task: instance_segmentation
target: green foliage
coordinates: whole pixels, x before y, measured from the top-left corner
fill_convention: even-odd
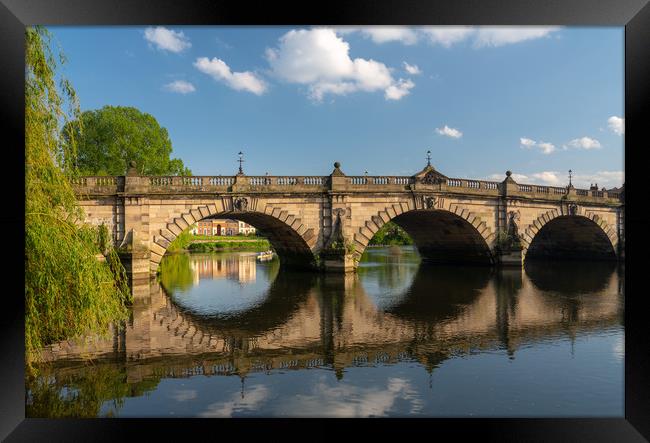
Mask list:
[[[189,228],[177,236],[171,243],[167,250],[169,252],[176,252],[186,250],[192,240],[196,238],[190,233]]]
[[[92,332],[107,332],[109,324],[126,318],[128,312],[125,305],[131,299],[123,268],[114,251],[109,251],[105,263],[97,260],[103,235],[97,229],[80,223],[83,217],[68,179],[74,176],[75,137],[73,132],[80,133],[81,127],[71,121],[79,114],[76,96],[68,81],[63,80],[59,83],[63,96],[59,92],[55,83],[56,59],[49,46],[50,38],[48,31],[42,27],[26,28],[25,125],[25,189],[25,332],[26,360],[29,369],[43,345]],[[65,144],[61,140],[60,122],[65,124],[64,132],[71,131]],[[70,106],[67,114],[63,108],[64,100]]]
[[[95,364],[71,371],[53,371],[47,368],[37,376],[28,377],[27,384],[28,393],[25,408],[26,417],[61,418],[65,417],[88,418],[98,417],[104,403],[109,401],[110,409],[106,412],[106,416],[114,416],[124,404],[124,398],[141,396],[146,392],[154,390],[160,382],[160,376],[149,377],[137,382],[128,382],[126,368],[110,364]]]
[[[158,272],[160,276],[161,282],[164,287],[169,290],[186,290],[193,286],[193,275],[188,254],[174,254],[172,255],[165,255],[159,266]]]
[[[412,245],[413,241],[409,235],[403,229],[393,222],[388,222],[377,231],[369,243],[371,245]]]
[[[180,159],[170,159],[172,144],[166,129],[160,126],[156,119],[151,115],[132,107],[105,106],[101,109],[83,112],[77,121],[71,122],[64,127],[63,136],[67,144],[73,139],[79,144],[76,163],[81,175],[125,175],[131,161],[136,161],[138,172],[142,175],[191,175],[191,171],[185,167]],[[80,122],[83,127],[83,133],[76,129]]]

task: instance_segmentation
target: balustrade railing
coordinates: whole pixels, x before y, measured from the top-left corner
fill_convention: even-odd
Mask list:
[[[566,188],[560,187],[549,187],[553,194],[566,194]]]
[[[171,186],[173,183],[173,177],[150,177],[150,185],[155,186]]]
[[[413,183],[412,177],[394,176],[349,176],[349,183],[353,185],[405,185]]]
[[[298,184],[298,181],[296,177],[278,177],[277,180],[277,184],[280,185],[294,185]]]
[[[213,186],[229,186],[233,184],[234,182],[234,177],[223,177],[220,176],[216,177],[211,177],[208,179],[208,183]]]
[[[162,192],[180,188],[186,188],[198,191],[210,191],[210,187],[218,190],[231,186],[236,183],[247,184],[253,187],[268,187],[272,190],[274,186],[312,186],[316,189],[321,189],[329,184],[329,176],[248,176],[243,178],[237,178],[233,176],[152,176],[146,177],[136,176],[135,186],[139,189],[147,185],[151,187],[152,191]],[[125,180],[130,177],[118,176],[84,176],[71,179],[71,183],[78,192],[98,192],[102,193],[122,191]],[[362,186],[370,188],[395,185],[403,186],[416,183],[416,178],[405,176],[346,176],[346,183],[356,186]],[[500,182],[455,178],[447,178],[442,183],[450,192],[463,192],[463,189],[497,191],[502,188]],[[517,184],[517,190],[522,193],[541,194],[549,196],[562,196],[567,194],[567,188],[527,184]],[[620,199],[620,193],[607,191],[595,190],[575,189],[575,195],[582,197],[616,199]],[[461,188],[456,190],[448,188]]]

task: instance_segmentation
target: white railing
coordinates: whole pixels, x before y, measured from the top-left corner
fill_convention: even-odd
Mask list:
[[[209,185],[216,186],[229,186],[233,184],[234,182],[234,177],[224,177],[219,176],[215,177],[209,177],[208,181]]]
[[[277,184],[280,185],[295,185],[299,182],[298,181],[296,177],[278,177],[277,180]]]

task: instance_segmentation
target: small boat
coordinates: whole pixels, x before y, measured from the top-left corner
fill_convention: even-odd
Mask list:
[[[272,259],[274,255],[273,251],[269,250],[267,251],[259,252],[257,255],[257,259],[261,261],[264,261]]]

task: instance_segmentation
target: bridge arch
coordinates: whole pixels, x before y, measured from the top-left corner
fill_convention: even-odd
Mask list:
[[[313,228],[307,227],[299,218],[285,210],[267,204],[262,211],[256,210],[255,200],[250,211],[248,200],[237,208],[237,201],[228,201],[218,200],[212,203],[199,204],[165,220],[164,227],[154,232],[150,242],[150,269],[152,273],[156,272],[163,257],[172,241],[185,230],[196,222],[209,218],[215,218],[219,217],[237,219],[252,225],[265,234],[277,252],[281,262],[296,267],[313,267],[318,239]]]
[[[535,219],[526,229],[522,236],[523,254],[526,260],[530,259],[543,258],[563,259],[616,260],[618,239],[616,232],[602,217],[590,211],[586,211],[582,208],[577,208],[576,213],[572,215],[563,214],[556,210],[547,211]]]
[[[430,263],[451,264],[457,263],[490,265],[494,263],[494,259],[490,245],[494,242],[494,234],[486,222],[475,213],[459,204],[452,203],[443,208],[434,208],[425,209],[424,204],[418,207],[395,204],[387,207],[369,219],[364,224],[354,236],[355,254],[355,260],[359,260],[375,233],[388,222],[392,221],[405,230],[412,238],[423,260]]]

